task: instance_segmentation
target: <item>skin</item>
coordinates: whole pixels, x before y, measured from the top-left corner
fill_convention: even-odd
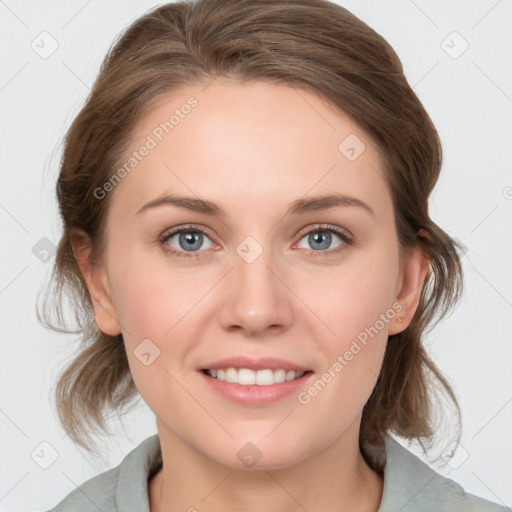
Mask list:
[[[407,252],[404,267],[399,266],[399,246],[394,222],[392,201],[373,142],[351,119],[314,94],[284,85],[217,79],[211,85],[201,84],[185,87],[163,97],[138,123],[132,150],[138,149],[153,130],[192,95],[199,103],[111,192],[105,251],[97,265],[91,265],[87,240],[77,231],[73,238],[74,251],[92,296],[97,326],[111,336],[122,332],[133,378],[142,397],[156,415],[164,468],[148,483],[151,512],[167,510],[256,511],[334,510],[377,511],[382,496],[382,480],[364,461],[357,445],[362,410],[377,380],[388,337],[408,327],[416,309],[429,262],[419,247]],[[251,407],[237,404],[213,392],[198,371],[205,363],[236,355],[268,356],[286,359],[312,369],[315,381],[348,349],[357,335],[398,302],[402,310],[306,405],[300,404],[296,392],[270,405]],[[208,231],[195,258],[170,255],[157,241],[169,228],[186,227],[192,222]],[[286,216],[286,209],[293,200],[335,192],[359,198],[371,207],[373,215],[356,205]],[[226,211],[223,218],[167,205],[136,213],[144,204],[170,193],[215,201]],[[329,247],[323,251],[306,236],[310,232],[324,232],[318,224],[329,224],[351,234],[355,242],[349,246],[334,233]],[[365,143],[366,150],[352,162],[337,147],[351,133]],[[134,350],[147,337],[160,349],[160,355],[147,367],[134,355]],[[264,252],[250,264],[235,251],[248,235],[256,239]],[[261,451],[261,459],[249,470],[236,455],[248,441]],[[186,252],[176,235],[166,245]]]

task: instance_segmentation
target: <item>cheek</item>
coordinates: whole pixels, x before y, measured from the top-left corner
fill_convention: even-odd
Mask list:
[[[375,334],[373,327],[387,336],[387,326],[396,313],[393,307],[396,281],[398,273],[398,257],[391,252],[387,255],[383,254],[378,258],[369,255],[361,257],[337,268],[325,269],[315,274],[314,279],[308,279],[309,284],[301,292],[310,308],[325,324],[325,334],[322,338],[330,349],[341,349],[348,342],[368,329]]]
[[[139,393],[151,409],[165,415],[165,411],[172,409],[180,417],[194,418],[198,414],[197,421],[201,421],[200,412],[177,382],[182,380],[181,370],[185,367],[189,368],[187,356],[201,337],[199,331],[201,326],[200,315],[206,301],[199,302],[216,281],[212,273],[212,280],[205,276],[205,272],[195,273],[174,268],[162,261],[150,263],[148,256],[126,251],[110,276],[115,292],[115,305],[123,330],[123,337],[131,374]]]
[[[184,368],[190,369],[190,355],[204,336],[201,331],[204,326],[204,318],[214,309],[215,303],[210,292],[218,279],[218,269],[210,268],[195,272],[188,268],[181,268],[174,267],[161,257],[152,260],[149,254],[139,254],[135,251],[125,251],[110,274],[110,279],[115,292],[115,306],[122,328],[125,347],[133,379],[140,393],[149,406],[157,410],[162,401],[167,402],[172,395],[176,407],[186,407],[185,403],[178,405],[183,392],[171,376],[182,372]]]
[[[319,340],[320,348],[326,357],[323,369],[317,377],[322,381],[304,397],[304,403],[320,394],[326,401],[336,403],[336,410],[358,412],[367,400],[376,382],[385,352],[388,335],[389,322],[397,315],[394,305],[396,279],[398,274],[398,255],[389,249],[388,254],[383,250],[379,259],[371,254],[360,254],[357,261],[353,260],[349,264],[321,273],[317,272],[314,279],[310,279],[309,294],[305,287],[301,291],[304,301],[323,323],[316,322],[315,338]]]
[[[115,292],[115,306],[125,334],[125,341],[130,345],[139,343],[146,338],[154,339],[157,344],[172,338],[177,326],[190,323],[201,297],[205,295],[215,282],[214,270],[203,270],[194,273],[190,268],[179,268],[168,263],[155,249],[153,254],[144,254],[140,251],[125,252],[114,267],[111,278]]]

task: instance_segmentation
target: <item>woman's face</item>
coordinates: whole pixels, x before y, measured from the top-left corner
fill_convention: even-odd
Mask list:
[[[112,194],[102,272],[113,303],[95,304],[96,321],[103,331],[122,332],[133,378],[142,397],[157,417],[160,435],[184,444],[215,461],[231,467],[250,467],[257,459],[258,467],[284,468],[316,454],[345,436],[357,437],[363,407],[371,393],[380,370],[388,335],[399,331],[407,325],[396,323],[403,305],[397,302],[403,283],[391,198],[373,142],[353,121],[310,92],[262,82],[243,83],[219,79],[208,85],[187,86],[165,97],[140,121],[119,182],[101,189]]]

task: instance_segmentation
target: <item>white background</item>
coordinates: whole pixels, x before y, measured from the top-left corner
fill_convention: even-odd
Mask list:
[[[512,12],[511,0],[461,1],[392,0],[386,1],[339,1],[384,36],[396,50],[402,60],[409,81],[428,110],[442,137],[445,153],[443,172],[431,202],[432,217],[442,228],[465,244],[466,293],[456,312],[429,335],[429,350],[457,390],[463,414],[462,448],[452,465],[439,470],[464,486],[467,491],[510,506],[512,502],[512,363],[512,290],[512,172],[512,72],[510,68]],[[141,401],[125,419],[125,431],[113,422],[115,436],[104,442],[104,460],[95,464],[85,459],[59,426],[50,399],[59,370],[71,352],[73,339],[42,329],[35,316],[36,296],[49,273],[52,260],[44,264],[31,250],[44,236],[57,245],[61,233],[54,192],[63,135],[85,99],[108,47],[116,35],[143,12],[157,4],[147,1],[84,1],[22,2],[0,1],[0,31],[2,58],[0,81],[2,184],[0,195],[0,223],[2,231],[2,259],[0,279],[1,348],[0,461],[0,511],[47,510],[83,481],[117,464],[139,442],[156,431],[153,415]],[[57,51],[44,60],[30,46],[46,30],[58,43]],[[50,447],[39,443],[48,442],[59,456],[48,469],[42,469],[31,457],[31,452],[52,454]],[[457,58],[452,58],[464,48],[464,39],[470,47]]]

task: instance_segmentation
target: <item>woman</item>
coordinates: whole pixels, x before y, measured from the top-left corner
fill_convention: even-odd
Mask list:
[[[77,444],[89,448],[89,433],[104,424],[104,413],[123,406],[138,392],[155,414],[158,433],[138,446],[115,468],[94,478],[66,497],[54,510],[214,510],[348,510],[355,511],[438,510],[506,510],[463,491],[457,484],[436,474],[389,436],[393,433],[426,444],[434,437],[432,390],[439,388],[457,405],[452,391],[421,345],[425,329],[448,312],[461,294],[462,272],[455,242],[428,217],[428,199],[440,173],[441,147],[435,127],[405,79],[398,56],[380,36],[346,10],[323,0],[278,1],[205,0],[159,6],[129,27],[107,55],[90,96],[68,132],[57,188],[64,229],[55,265],[56,292],[70,291],[77,301],[85,346],[57,382],[58,411],[63,424]]]

